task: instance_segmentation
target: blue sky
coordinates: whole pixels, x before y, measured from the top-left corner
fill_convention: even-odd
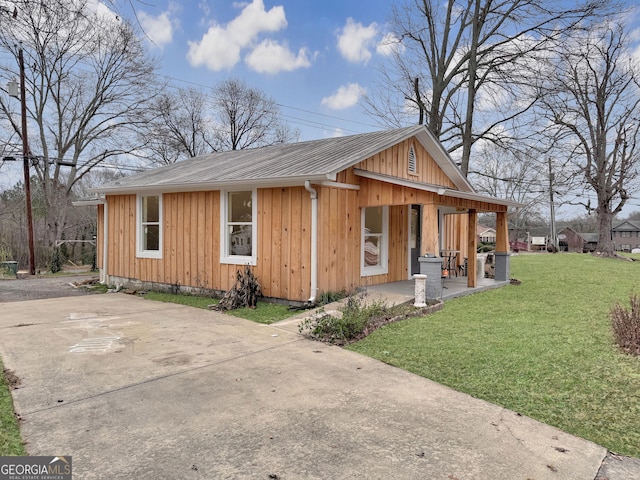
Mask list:
[[[237,77],[262,90],[280,104],[284,119],[300,130],[302,140],[369,131],[379,128],[373,121],[365,116],[356,102],[376,77],[375,64],[385,59],[389,46],[385,41],[386,25],[392,3],[388,0],[340,0],[308,1],[292,0],[237,2],[217,0],[182,2],[155,0],[150,3],[135,3],[138,20],[149,38],[149,50],[161,59],[161,73],[169,77],[171,85],[186,87],[191,83],[209,87],[226,78]]]

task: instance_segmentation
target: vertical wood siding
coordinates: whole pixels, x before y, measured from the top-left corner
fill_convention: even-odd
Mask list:
[[[320,292],[336,292],[344,289],[351,290],[359,285],[360,222],[360,211],[357,200],[358,192],[354,190],[318,186],[318,234],[318,287]]]
[[[397,177],[414,181],[454,188],[454,184],[447,176],[428,153],[417,140],[411,138],[381,152],[372,156],[355,166],[357,168],[373,172]],[[409,173],[408,163],[409,149],[412,144],[416,155],[416,174]]]
[[[362,192],[352,190],[329,187],[318,187],[319,209],[319,227],[318,284],[320,292],[334,292],[344,289],[350,291],[361,285],[370,285],[408,279],[408,205],[397,205],[389,207],[389,266],[387,274],[361,277],[361,197]],[[375,194],[381,197],[393,194],[390,190],[381,189]]]
[[[258,260],[255,270],[262,286],[264,295],[271,297],[302,301],[310,297],[310,284],[311,202],[309,193],[302,187],[258,189]]]
[[[163,254],[161,259],[137,258],[135,245],[136,237],[136,195],[116,195],[106,197],[109,204],[109,266],[108,271],[109,275],[150,282],[222,290],[228,290],[233,284],[237,270],[242,269],[244,265],[220,264],[220,191],[169,193],[163,195]],[[258,189],[258,256],[254,272],[258,277],[265,296],[305,301],[310,295],[310,196],[303,187]]]

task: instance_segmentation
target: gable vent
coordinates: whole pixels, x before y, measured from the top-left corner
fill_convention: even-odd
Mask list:
[[[415,151],[413,145],[411,145],[409,150],[408,159],[408,169],[409,173],[416,173],[416,156]]]

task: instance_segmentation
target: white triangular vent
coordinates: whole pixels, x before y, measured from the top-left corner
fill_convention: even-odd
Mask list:
[[[411,173],[416,173],[416,158],[415,151],[413,145],[411,145],[409,150],[408,161],[408,171]]]

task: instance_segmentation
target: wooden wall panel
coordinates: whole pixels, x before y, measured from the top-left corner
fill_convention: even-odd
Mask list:
[[[454,184],[417,140],[412,138],[406,140],[370,157],[356,165],[356,168],[410,180],[422,182],[434,185],[439,185],[454,188]],[[409,149],[412,144],[416,155],[416,161],[417,171],[415,175],[408,172],[408,157]]]
[[[308,299],[310,295],[310,278],[311,206],[310,194],[302,187],[258,189],[258,227],[259,231],[258,256],[255,272],[261,284],[265,296],[277,298],[286,298],[301,301]]]
[[[318,275],[318,285],[320,293],[325,292],[333,292],[359,286],[360,212],[357,200],[358,191],[326,187],[317,187],[319,208]],[[357,271],[353,266],[357,262]]]

